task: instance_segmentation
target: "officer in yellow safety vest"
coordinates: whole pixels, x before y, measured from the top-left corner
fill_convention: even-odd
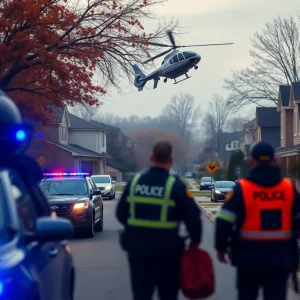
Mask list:
[[[292,271],[296,270],[299,264],[299,254],[296,237],[293,233],[293,219],[300,211],[300,195],[290,180],[282,177],[280,168],[275,163],[275,156],[273,147],[268,142],[258,142],[251,147],[249,163],[252,168],[248,176],[240,179],[216,216],[216,227],[215,244],[219,261],[227,264],[227,253],[232,264],[237,267],[237,287],[239,300],[257,300],[259,288],[262,288],[264,300],[285,300],[287,295],[287,280]]]
[[[171,144],[166,141],[158,141],[154,145],[150,159],[152,167],[146,172],[136,176],[126,186],[117,207],[117,218],[124,225],[125,229],[121,237],[122,248],[127,251],[131,277],[131,283],[134,300],[151,300],[156,287],[161,300],[177,300],[180,284],[180,260],[184,247],[184,241],[179,235],[179,226],[182,220],[187,228],[192,244],[199,245],[201,240],[202,230],[200,211],[191,193],[183,182],[177,177],[169,174],[173,161]]]

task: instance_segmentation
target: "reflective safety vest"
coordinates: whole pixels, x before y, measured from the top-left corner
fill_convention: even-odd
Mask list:
[[[282,179],[276,186],[270,187],[264,187],[242,178],[239,182],[241,186],[242,190],[245,207],[245,219],[240,232],[241,239],[248,240],[274,241],[291,239],[292,234],[292,208],[294,200],[294,189],[290,180],[286,179]]]
[[[168,221],[168,213],[169,207],[175,207],[175,201],[171,200],[170,198],[174,182],[176,181],[175,177],[171,176],[167,179],[165,186],[164,193],[164,198],[144,197],[146,196],[135,195],[135,188],[138,182],[140,176],[138,175],[133,178],[131,183],[129,196],[127,196],[127,200],[130,204],[130,216],[128,219],[128,224],[129,226],[149,228],[160,229],[176,229],[179,225],[179,221]],[[161,206],[160,220],[141,219],[136,216],[136,205],[144,205],[142,204],[152,205],[156,205]]]

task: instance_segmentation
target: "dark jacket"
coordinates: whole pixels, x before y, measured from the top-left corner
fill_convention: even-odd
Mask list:
[[[299,263],[299,258],[297,242],[296,238],[286,241],[274,241],[270,242],[260,241],[249,241],[241,240],[239,236],[239,231],[243,224],[245,217],[245,209],[241,187],[238,182],[233,190],[233,194],[229,200],[225,202],[222,208],[230,211],[237,215],[237,219],[235,224],[230,223],[220,218],[216,218],[215,247],[218,252],[226,252],[230,248],[232,259],[232,264],[239,267],[252,268],[296,268]],[[273,166],[261,166],[251,170],[247,179],[261,186],[275,186],[283,179],[280,168]],[[300,211],[300,195],[294,186],[294,197],[293,216],[297,215]]]
[[[166,230],[132,227],[127,225],[127,221],[130,215],[129,210],[129,204],[126,200],[129,193],[131,182],[128,182],[117,206],[116,215],[118,220],[124,225],[125,229],[126,250],[133,255],[143,253],[144,256],[149,255],[165,253],[172,253],[182,251],[183,245],[178,233],[178,229]],[[188,188],[177,176],[171,194],[171,199],[176,202],[176,207],[169,214],[168,218],[174,221],[183,221],[187,228],[191,240],[198,245],[201,241],[202,229],[200,210],[193,198],[189,196]],[[155,186],[164,187],[169,175],[167,171],[161,168],[153,167],[150,170],[141,175],[138,184],[144,184],[150,186]],[[160,213],[160,206],[148,205],[144,204],[139,206],[139,213],[143,214],[144,218],[153,220],[157,219]]]

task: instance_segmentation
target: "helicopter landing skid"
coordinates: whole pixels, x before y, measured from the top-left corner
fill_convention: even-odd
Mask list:
[[[179,81],[176,81],[176,79],[173,80],[175,81],[174,84],[177,84],[181,82],[190,78],[192,77],[190,75],[189,77],[186,73],[185,76],[187,77]]]

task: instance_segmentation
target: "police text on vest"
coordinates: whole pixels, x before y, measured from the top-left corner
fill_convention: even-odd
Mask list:
[[[268,201],[279,200],[285,200],[285,191],[283,190],[277,190],[273,191],[254,191],[253,194],[253,199],[256,200]]]
[[[135,187],[135,192],[138,194],[143,195],[155,197],[163,197],[164,195],[164,187],[156,186],[151,186],[151,187],[147,185],[143,185],[137,184],[136,189]]]

